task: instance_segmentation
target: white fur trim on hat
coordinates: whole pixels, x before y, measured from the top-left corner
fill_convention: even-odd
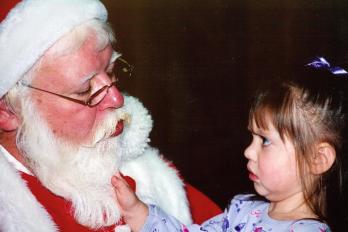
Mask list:
[[[0,97],[7,93],[15,84],[35,63],[44,53],[50,47],[61,37],[78,25],[90,19],[98,19],[105,22],[107,19],[107,12],[103,4],[97,0],[24,0],[14,7],[0,25]]]

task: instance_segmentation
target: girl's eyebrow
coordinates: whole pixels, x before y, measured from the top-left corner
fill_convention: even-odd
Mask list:
[[[248,123],[247,128],[248,131],[252,132],[253,130],[253,128],[252,123]]]
[[[250,131],[250,132],[252,135],[261,136],[261,134],[254,131]]]
[[[252,135],[257,136],[263,136],[261,134],[249,127],[247,129]]]
[[[247,130],[248,131],[251,133],[254,133],[254,130],[250,127],[248,125]]]
[[[248,129],[247,127],[248,131],[254,135],[260,136],[263,137],[267,135],[268,135],[269,131],[258,127],[253,129],[254,128],[248,127]]]

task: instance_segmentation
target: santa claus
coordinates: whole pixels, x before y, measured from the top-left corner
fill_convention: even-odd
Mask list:
[[[152,120],[148,112],[135,97],[121,95],[116,82],[132,72],[132,66],[113,49],[114,37],[110,26],[106,23],[107,11],[99,0],[24,0],[22,1],[2,1],[0,13],[0,145],[0,231],[46,231],[104,231],[127,230],[127,226],[122,224],[122,219],[110,181],[114,173],[121,172],[133,184],[139,198],[145,202],[158,205],[168,212],[187,224],[192,222],[190,209],[194,211],[193,216],[199,222],[219,212],[219,209],[191,186],[185,186],[175,169],[159,155],[158,150],[149,146],[149,133],[152,128]],[[204,215],[200,214],[200,207],[211,207]]]

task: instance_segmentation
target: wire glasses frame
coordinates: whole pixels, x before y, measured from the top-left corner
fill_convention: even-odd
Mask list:
[[[101,88],[88,97],[88,99],[84,100],[77,99],[73,98],[53,92],[39,88],[33,86],[29,84],[24,83],[20,83],[24,86],[30,88],[47,93],[54,95],[73,102],[86,106],[91,107],[93,107],[100,103],[104,98],[107,94],[109,89],[113,86],[116,86],[117,80],[118,82],[118,77],[116,76],[116,81],[114,81],[108,85],[106,85]],[[121,72],[125,74],[128,74],[128,77],[131,77],[134,66],[129,64],[127,61],[121,58],[117,58],[116,62],[117,61],[121,61],[120,62],[118,66],[117,64],[115,68],[118,68],[120,73]],[[117,74],[114,73],[114,75],[117,75]]]

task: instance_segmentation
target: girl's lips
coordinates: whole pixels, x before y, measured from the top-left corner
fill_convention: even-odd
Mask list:
[[[111,137],[115,137],[119,135],[123,132],[124,125],[123,120],[122,120],[118,121],[118,122],[116,126],[115,131],[111,136]]]
[[[253,181],[257,181],[258,179],[258,178],[254,173],[250,172],[249,173],[249,179]]]

